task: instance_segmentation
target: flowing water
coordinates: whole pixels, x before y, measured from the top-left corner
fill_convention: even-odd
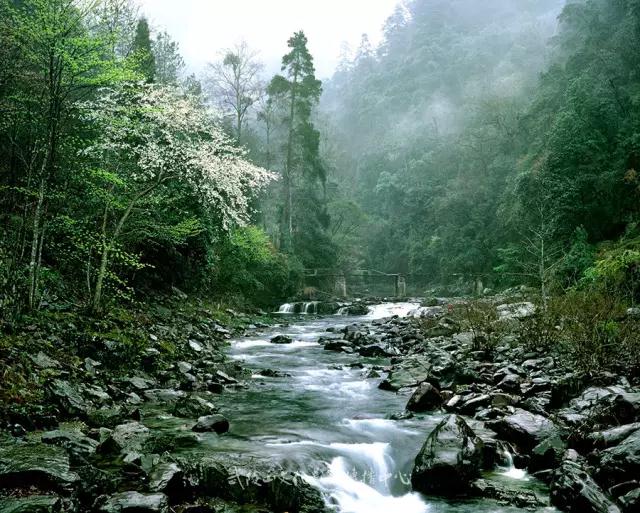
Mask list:
[[[222,412],[228,411],[232,424],[230,433],[221,438],[215,449],[253,455],[307,473],[307,479],[324,493],[330,503],[341,513],[411,513],[516,512],[518,508],[502,507],[491,501],[448,502],[410,492],[409,478],[413,461],[431,428],[443,417],[441,413],[399,421],[386,420],[385,415],[403,410],[408,397],[377,389],[379,378],[365,378],[363,369],[353,366],[356,360],[353,356],[324,350],[316,341],[329,327],[340,328],[353,322],[393,315],[407,315],[416,307],[412,303],[378,305],[372,308],[369,317],[336,316],[319,319],[305,319],[286,328],[272,329],[259,335],[232,341],[230,357],[241,361],[254,372],[252,386],[223,394],[220,405]],[[521,471],[505,466],[489,476],[511,486],[535,489],[541,485]],[[269,339],[278,334],[288,335],[295,341],[288,345],[270,344]],[[287,377],[267,378],[260,374],[265,368],[286,373]],[[313,471],[323,464],[330,469],[323,476]],[[389,362],[371,359],[372,363],[384,364]]]

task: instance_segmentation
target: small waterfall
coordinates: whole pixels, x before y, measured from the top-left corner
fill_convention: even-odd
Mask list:
[[[302,310],[304,314],[308,314],[312,313],[313,314],[317,314],[317,309],[319,302],[317,301],[313,301],[315,302],[305,302],[303,305],[303,310]]]
[[[343,306],[345,307],[340,307],[337,312],[337,315],[341,316],[345,316],[349,314],[349,307],[347,306]]]
[[[294,313],[295,309],[295,305],[293,304],[285,303],[279,307],[278,313],[286,314],[290,314]]]
[[[528,480],[528,476],[526,470],[516,468],[513,460],[513,456],[508,447],[506,445],[502,447],[502,455],[506,463],[501,472],[501,474],[507,477],[518,480]]]

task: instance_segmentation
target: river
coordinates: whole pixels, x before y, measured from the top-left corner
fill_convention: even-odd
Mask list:
[[[307,479],[322,491],[329,502],[341,513],[503,513],[521,511],[517,508],[500,506],[496,502],[479,500],[452,502],[411,493],[409,481],[413,461],[429,432],[443,417],[442,413],[422,415],[408,420],[387,420],[388,414],[403,411],[408,397],[378,389],[379,378],[365,376],[369,369],[358,366],[355,356],[324,350],[316,341],[331,328],[338,329],[355,322],[370,321],[393,314],[406,315],[414,305],[396,304],[374,307],[367,317],[334,316],[299,320],[285,328],[272,328],[257,335],[232,341],[228,354],[254,372],[251,385],[221,395],[220,408],[231,413],[232,427],[217,450],[247,454],[307,473]],[[511,486],[540,491],[541,496],[547,495],[541,484],[520,471],[509,466],[485,476]],[[289,335],[295,341],[287,345],[272,344],[268,341],[277,334]],[[261,374],[266,369],[283,373],[285,377],[266,377]],[[325,463],[329,471],[323,475],[313,472]],[[372,365],[384,365],[389,361],[370,359]],[[552,507],[537,511],[555,511]]]

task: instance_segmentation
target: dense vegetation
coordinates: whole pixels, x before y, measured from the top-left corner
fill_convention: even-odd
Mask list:
[[[494,1],[488,6],[469,0],[414,0],[401,3],[386,23],[383,42],[373,49],[366,36],[355,53],[346,53],[334,77],[323,85],[317,78],[304,32],[292,35],[280,74],[267,81],[255,52],[243,43],[222,52],[200,79],[184,75],[184,62],[170,34],[150,28],[133,1],[2,0],[0,4],[0,227],[0,305],[7,316],[53,304],[86,307],[98,312],[108,303],[127,301],[138,291],[170,287],[270,306],[300,290],[303,268],[325,268],[346,271],[363,268],[410,275],[409,284],[425,286],[462,284],[465,292],[474,277],[491,286],[527,283],[540,288],[544,296],[555,287],[604,285],[625,300],[637,298],[638,230],[638,162],[640,7],[635,0],[537,1]]]

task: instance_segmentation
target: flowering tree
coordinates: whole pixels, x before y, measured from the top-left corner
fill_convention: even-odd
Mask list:
[[[100,309],[104,284],[112,254],[117,248],[126,226],[134,217],[138,223],[147,223],[146,232],[155,228],[148,215],[162,206],[162,195],[178,187],[184,187],[206,213],[219,220],[222,229],[226,230],[235,225],[244,225],[248,218],[250,194],[259,190],[276,176],[246,161],[244,150],[238,148],[215,123],[211,112],[205,110],[192,98],[171,87],[135,83],[101,91],[97,99],[81,105],[86,121],[98,132],[92,143],[83,149],[82,154],[91,164],[91,175],[101,184],[96,189],[96,195],[101,205],[100,236],[99,250],[100,261],[92,294],[92,307],[96,310]]]

